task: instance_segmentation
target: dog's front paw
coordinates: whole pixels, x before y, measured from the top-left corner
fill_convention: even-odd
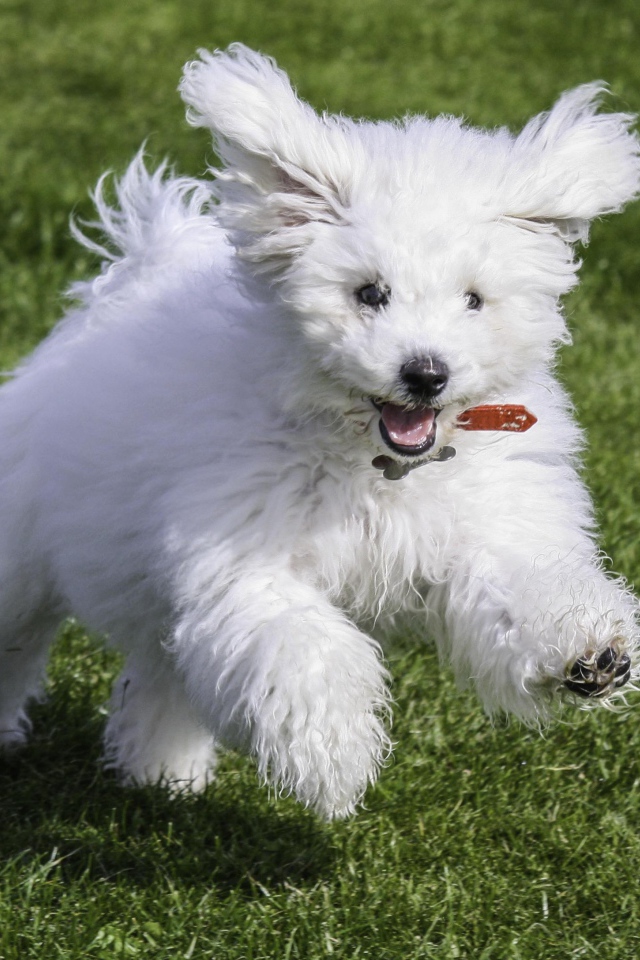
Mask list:
[[[373,710],[359,716],[354,713],[341,716],[335,706],[330,717],[325,716],[319,724],[293,726],[291,715],[281,727],[269,729],[269,722],[261,721],[258,737],[254,736],[253,751],[256,757],[261,777],[285,793],[291,793],[301,802],[326,820],[339,819],[351,815],[361,801],[367,787],[376,780],[379,770],[390,753],[391,745],[381,720]]]
[[[620,651],[614,646],[609,646],[603,651],[579,658],[569,667],[564,683],[565,687],[572,692],[586,698],[597,698],[606,696],[627,683],[631,675],[631,662],[628,654]]]

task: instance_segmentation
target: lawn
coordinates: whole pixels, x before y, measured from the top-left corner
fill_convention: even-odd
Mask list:
[[[388,654],[394,678],[396,755],[357,818],[328,826],[289,800],[270,797],[246,759],[230,754],[222,760],[218,781],[204,796],[171,800],[159,789],[124,790],[99,765],[103,705],[117,664],[71,622],[61,631],[50,673],[49,698],[34,710],[34,740],[22,754],[0,764],[0,960],[126,958],[233,960],[318,960],[326,957],[386,960],[554,960],[577,957],[619,960],[640,955],[640,699],[625,713],[570,711],[542,736],[515,723],[491,725],[471,694],[458,691],[428,645],[400,636]],[[207,0],[0,0],[0,367],[9,368],[48,332],[64,308],[63,289],[97,266],[70,238],[68,214],[91,217],[88,191],[105,168],[121,171],[144,139],[154,161],[167,155],[181,172],[202,174],[212,154],[204,132],[188,129],[176,88],[182,65],[199,46],[220,47],[237,39],[274,55],[315,107],[373,117],[389,117],[411,111],[464,113],[472,123],[518,127],[570,85],[599,78],[609,81],[617,108],[640,111],[640,11],[635,0],[513,0]],[[613,567],[640,584],[640,444],[640,362],[636,316],[640,287],[640,204],[596,227],[584,254],[584,284],[566,303],[575,343],[562,353],[560,369],[590,439],[584,467]]]

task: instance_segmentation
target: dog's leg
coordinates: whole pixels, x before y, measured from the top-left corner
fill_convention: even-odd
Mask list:
[[[141,784],[162,782],[173,792],[202,790],[212,778],[215,760],[214,739],[195,714],[180,678],[160,647],[154,650],[138,651],[130,656],[114,687],[111,704],[111,713],[105,734],[106,765],[118,770],[125,782]]]
[[[514,476],[510,484],[508,463],[494,494],[484,507],[479,493],[471,501],[475,511],[464,516],[464,549],[453,566],[449,581],[432,589],[427,601],[440,626],[441,643],[461,679],[472,680],[489,711],[504,710],[531,720],[546,713],[557,693],[564,690],[586,697],[606,697],[626,683],[632,673],[640,638],[637,601],[621,582],[604,574],[593,541],[584,529],[588,526],[588,506],[582,486],[565,475],[562,486],[552,473],[546,482],[540,467],[537,485],[527,474]]]
[[[26,711],[27,702],[40,697],[50,644],[55,637],[60,617],[41,613],[28,618],[18,617],[12,620],[4,616],[0,626],[0,723],[0,749],[9,750],[18,748],[26,742],[30,728],[30,723]]]
[[[386,676],[376,644],[362,633],[319,592],[284,573],[246,576],[234,583],[206,610],[202,602],[185,615],[175,631],[175,651],[189,691],[215,734],[228,744],[245,749],[255,756],[261,776],[329,818],[351,813],[388,752],[389,743],[380,717],[389,709]]]

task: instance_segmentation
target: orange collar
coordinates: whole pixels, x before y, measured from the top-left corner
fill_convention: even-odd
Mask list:
[[[469,409],[460,414],[457,424],[459,428],[468,431],[492,431],[525,432],[537,422],[537,418],[522,405],[514,404],[488,404],[477,406]]]

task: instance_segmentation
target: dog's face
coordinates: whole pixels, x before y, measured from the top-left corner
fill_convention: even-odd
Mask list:
[[[506,394],[526,376],[548,362],[554,343],[564,335],[564,324],[557,307],[557,297],[571,285],[575,272],[565,244],[553,233],[537,233],[507,221],[486,219],[481,208],[466,207],[466,219],[454,209],[436,217],[428,198],[417,191],[413,200],[393,207],[374,194],[350,207],[350,222],[315,225],[312,240],[289,265],[279,285],[307,342],[311,369],[304,372],[307,390],[315,389],[314,400],[345,416],[383,451],[408,460],[434,455],[449,438],[447,429],[465,408]]]
[[[304,403],[345,418],[378,448],[406,461],[435,454],[447,437],[447,431],[463,408],[504,395],[549,363],[555,344],[566,335],[557,299],[576,282],[572,242],[587,237],[589,221],[598,214],[618,209],[638,191],[635,138],[628,132],[629,118],[619,114],[597,115],[594,100],[601,91],[593,84],[564,95],[549,115],[533,119],[517,138],[502,129],[488,133],[468,128],[454,118],[410,119],[401,124],[370,124],[317,115],[296,97],[285,75],[270,61],[236,44],[229,52],[209,55],[187,67],[181,91],[192,108],[190,120],[212,128],[224,167],[217,174],[220,218],[243,258],[277,290],[304,343]]]

